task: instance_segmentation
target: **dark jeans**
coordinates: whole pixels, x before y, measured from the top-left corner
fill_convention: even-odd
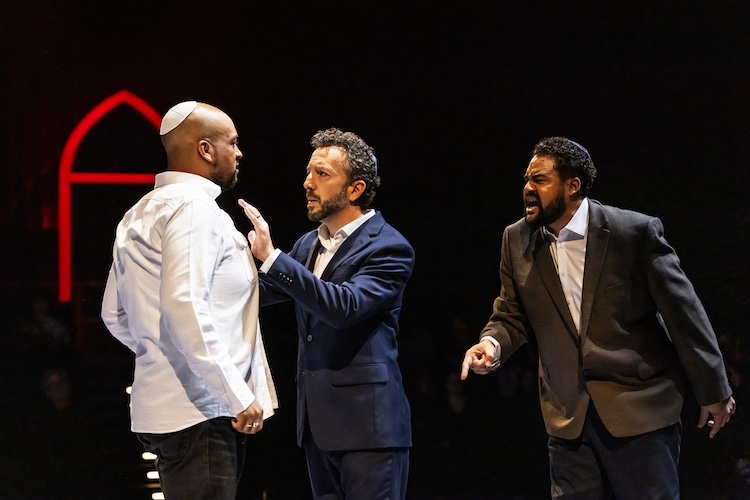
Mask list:
[[[595,410],[591,404],[580,438],[573,440],[566,440],[550,436],[548,443],[550,463],[551,495],[552,499],[581,499],[654,500],[676,500],[680,498],[679,489],[678,466],[681,437],[681,423],[634,437],[620,438],[612,436],[606,429]]]
[[[180,431],[164,434],[136,434],[146,450],[156,454],[158,458],[156,464],[159,473],[161,488],[167,500],[234,500],[244,464],[246,451],[246,435],[236,432],[231,425],[231,417],[221,417],[206,421]]]

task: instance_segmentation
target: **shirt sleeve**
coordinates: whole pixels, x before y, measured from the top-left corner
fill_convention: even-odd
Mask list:
[[[223,255],[223,236],[216,212],[216,207],[204,201],[192,201],[182,206],[174,215],[165,228],[162,244],[163,259],[161,273],[160,297],[162,320],[172,340],[179,351],[186,359],[191,371],[204,381],[210,393],[235,416],[249,406],[255,398],[246,381],[231,359],[226,332],[218,331],[210,309],[209,297],[213,274]]]
[[[267,273],[273,265],[278,256],[281,254],[281,250],[277,248],[273,250],[273,251],[269,256],[263,263],[259,269],[259,271],[263,273]]]
[[[114,262],[109,271],[102,303],[101,317],[106,327],[114,337],[132,351],[136,353],[137,342],[131,334],[129,327],[128,318],[120,301],[115,273]]]

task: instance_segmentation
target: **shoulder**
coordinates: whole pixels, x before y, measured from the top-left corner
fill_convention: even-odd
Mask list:
[[[518,240],[528,241],[530,238],[532,233],[538,229],[532,228],[525,220],[523,217],[505,228],[503,238],[515,241]]]
[[[379,212],[366,222],[361,229],[369,234],[374,241],[382,244],[391,245],[404,246],[412,249],[411,245],[405,236],[386,221],[382,213]]]
[[[595,200],[590,200],[590,220],[596,223],[613,225],[617,227],[643,227],[658,221],[657,217],[648,215],[632,210],[602,204]]]

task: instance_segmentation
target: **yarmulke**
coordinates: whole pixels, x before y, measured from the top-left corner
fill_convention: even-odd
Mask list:
[[[175,105],[167,111],[162,120],[160,130],[160,135],[165,135],[171,131],[184,121],[197,106],[197,101],[185,101]]]

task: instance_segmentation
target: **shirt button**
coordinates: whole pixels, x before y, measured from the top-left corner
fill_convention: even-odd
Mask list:
[[[307,337],[307,341],[310,342],[313,340],[313,335],[308,335]]]

